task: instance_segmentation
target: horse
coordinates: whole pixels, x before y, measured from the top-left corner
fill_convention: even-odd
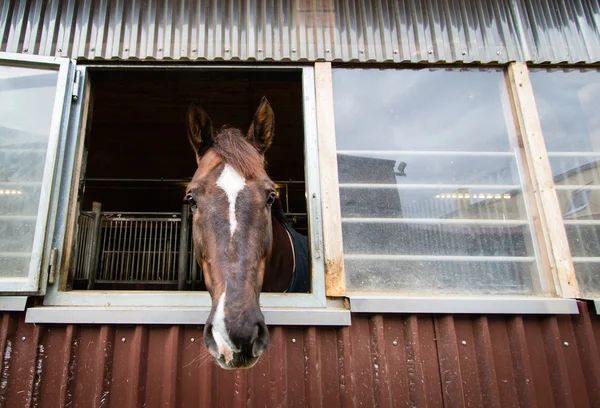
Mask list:
[[[225,126],[214,132],[211,120],[195,98],[190,105],[187,114],[187,133],[196,157],[197,169],[186,190],[184,201],[190,205],[192,216],[192,239],[197,261],[201,267],[205,285],[211,297],[211,310],[204,328],[204,340],[206,348],[223,369],[251,368],[269,345],[269,334],[259,302],[260,292],[308,292],[310,288],[308,246],[307,238],[297,232],[287,223],[273,182],[268,175],[265,166],[265,153],[272,143],[274,135],[274,113],[267,99],[263,97],[246,134],[234,127]]]

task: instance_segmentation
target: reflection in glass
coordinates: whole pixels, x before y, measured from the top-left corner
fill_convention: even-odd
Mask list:
[[[338,166],[347,288],[351,290],[398,291],[410,294],[530,294],[539,292],[540,282],[529,220],[523,195],[522,176],[512,115],[507,96],[503,72],[496,70],[425,69],[416,70],[337,69],[333,77]]]
[[[526,223],[526,211],[523,197],[519,188],[507,190],[506,187],[490,186],[481,187],[453,185],[440,185],[364,184],[340,184],[340,199],[343,217],[360,217],[366,214],[375,214],[379,217],[427,218],[444,219],[476,219],[480,220],[491,219],[504,221],[511,220],[519,220]]]
[[[41,189],[58,73],[53,71],[0,65],[0,248],[0,277],[23,277],[28,275]]]
[[[501,94],[504,78],[501,70],[488,69],[463,71],[458,69],[425,69],[417,70],[369,69],[335,69],[334,74],[337,150],[381,150],[491,152],[512,152],[509,134],[512,130],[507,127]]]
[[[340,176],[340,183],[369,183],[384,182],[386,177],[390,174],[403,177],[402,184],[432,183],[437,184],[455,184],[459,183],[472,184],[519,184],[519,174],[512,152],[490,153],[474,152],[470,154],[463,152],[409,151],[372,151],[362,150],[346,153],[342,150],[338,154],[338,165],[341,171]],[[388,171],[387,166],[391,166],[392,172]],[[355,170],[360,167],[360,171]]]
[[[585,296],[600,296],[600,291],[600,117],[599,113],[600,99],[600,71],[592,69],[533,69],[530,74],[556,189],[565,224],[568,239],[581,292]]]

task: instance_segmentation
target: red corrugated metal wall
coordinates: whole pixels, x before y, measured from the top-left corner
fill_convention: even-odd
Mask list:
[[[2,316],[0,335],[2,366],[0,382],[0,407],[99,407],[188,407],[207,406],[222,407],[261,406],[334,407],[371,406],[394,407],[575,407],[600,406],[600,318],[582,302],[579,316],[354,315],[351,327],[339,328],[317,327],[271,327],[271,348],[253,369],[240,372],[223,371],[204,352],[201,326],[26,325],[23,313],[7,313]]]

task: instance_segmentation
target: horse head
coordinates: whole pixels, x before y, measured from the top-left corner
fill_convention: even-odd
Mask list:
[[[248,368],[255,364],[268,345],[269,335],[259,303],[259,298],[265,273],[265,268],[270,259],[273,243],[271,208],[277,197],[274,183],[268,176],[265,170],[264,154],[271,144],[274,132],[274,113],[267,99],[263,98],[246,135],[236,128],[226,127],[214,132],[209,116],[194,99],[187,114],[188,136],[196,155],[198,167],[187,189],[185,200],[190,205],[193,218],[192,235],[198,263],[202,266],[205,284],[212,300],[211,311],[204,329],[205,346],[222,367],[227,369]]]

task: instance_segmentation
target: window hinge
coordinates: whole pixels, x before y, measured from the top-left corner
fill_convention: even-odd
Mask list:
[[[58,261],[58,248],[52,248],[50,256],[49,270],[48,277],[48,282],[49,284],[53,284],[55,283],[56,273],[56,268]]]
[[[80,85],[81,81],[80,79],[81,75],[80,71],[75,71],[74,82],[73,86],[72,95],[73,100],[77,100],[79,98],[80,90]]]

